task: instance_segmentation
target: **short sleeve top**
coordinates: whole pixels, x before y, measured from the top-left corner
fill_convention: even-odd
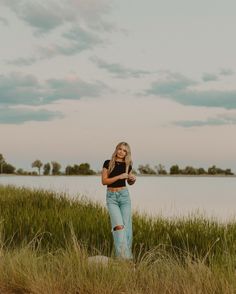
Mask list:
[[[114,168],[109,175],[108,178],[111,178],[126,172],[126,166],[125,162],[123,162],[115,161],[115,166]],[[120,179],[109,185],[106,186],[108,187],[121,187],[126,186],[126,179]],[[106,160],[103,165],[103,169],[104,168],[108,169],[110,160]],[[132,169],[132,166],[130,165],[129,166],[128,172],[129,174]]]

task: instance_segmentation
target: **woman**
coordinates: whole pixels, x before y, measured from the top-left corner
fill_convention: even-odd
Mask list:
[[[113,235],[116,256],[127,259],[133,259],[132,250],[132,227],[131,206],[131,202],[129,192],[126,186],[126,179],[130,186],[135,183],[136,177],[131,173],[132,167],[132,163],[130,146],[126,142],[122,142],[117,145],[115,150],[110,160],[106,160],[103,165],[102,176],[102,184],[107,185],[106,200],[107,207],[109,212],[112,229],[111,231]]]

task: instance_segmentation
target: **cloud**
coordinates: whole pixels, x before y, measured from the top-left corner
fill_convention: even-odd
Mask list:
[[[20,66],[28,66],[33,64],[38,61],[55,57],[61,55],[71,56],[81,52],[85,50],[92,49],[98,45],[103,43],[102,38],[87,30],[79,27],[75,27],[66,32],[62,36],[69,41],[67,45],[63,45],[53,44],[45,46],[45,45],[37,47],[37,56],[25,58],[21,57],[13,60],[7,60],[6,63],[11,65]]]
[[[232,69],[228,69],[224,68],[226,69],[221,69],[220,71],[220,75],[226,76],[230,76],[234,74],[234,71]]]
[[[9,1],[5,0],[7,1],[3,1],[5,5],[9,7],[17,16],[17,17],[25,22],[32,27],[41,32],[45,31],[49,31],[60,25],[65,21],[68,16],[66,12],[63,16],[63,8],[59,1],[57,5],[54,1],[49,1],[46,3],[43,1],[40,2],[36,0],[36,1],[13,0]]]
[[[90,25],[94,26],[95,23],[99,24],[100,29],[102,27],[106,29],[105,25],[101,26],[99,23],[104,15],[109,11],[110,5],[109,1],[101,0],[60,0],[62,1],[50,0],[47,1],[43,0],[36,0],[32,1],[22,0],[2,0],[1,2],[9,8],[16,14],[18,18],[22,20],[30,26],[34,28],[36,32],[45,33],[49,32],[54,29],[67,23],[83,22],[90,26]]]
[[[233,115],[221,114],[214,118],[209,118],[206,120],[201,121],[199,120],[187,120],[177,121],[173,122],[174,125],[187,128],[194,127],[212,126],[231,125],[236,125],[236,115]]]
[[[32,75],[24,75],[17,73],[13,73],[8,76],[0,75],[0,105],[17,105],[21,104],[26,105],[40,105],[40,99],[43,93],[42,90],[43,90],[37,79]]]
[[[236,90],[232,91],[220,91],[216,90],[200,91],[195,90],[195,91],[186,90],[175,94],[171,97],[170,98],[175,101],[181,104],[186,105],[196,106],[203,107],[215,107],[229,109],[236,109]]]
[[[59,53],[59,54],[72,55],[81,51],[94,48],[97,45],[102,43],[103,42],[101,38],[97,35],[94,34],[94,33],[80,27],[76,26],[63,34],[63,37],[70,41],[70,45],[68,47],[64,46],[55,46],[55,50],[56,54]]]
[[[224,68],[220,70],[218,75],[213,73],[204,73],[202,76],[202,80],[205,82],[211,81],[215,81],[219,80],[219,76],[217,75],[224,76],[230,76],[234,74],[234,71],[231,69]]]
[[[213,81],[217,81],[218,80],[218,76],[216,74],[208,73],[204,73],[202,77],[202,79],[204,82]]]
[[[229,109],[236,109],[236,90],[227,91],[221,90],[207,90],[203,91],[192,89],[191,90],[191,86],[197,85],[198,83],[183,76],[179,74],[172,74],[163,80],[157,81],[152,83],[150,88],[145,91],[143,95],[152,95],[157,96],[160,98],[164,98],[172,100],[183,105],[195,106],[202,107],[215,107]]]
[[[90,58],[91,61],[96,64],[99,68],[107,70],[110,73],[114,75],[118,78],[128,78],[132,77],[137,78],[142,77],[140,76],[151,74],[151,72],[143,70],[138,70],[127,68],[117,63],[108,63],[101,59],[98,59],[100,58],[94,56]]]
[[[46,81],[47,84],[49,89],[50,89],[44,99],[44,103],[50,103],[54,101],[63,99],[68,100],[77,100],[83,97],[98,97],[105,90],[106,86],[103,84],[99,82],[95,83],[88,83],[81,80],[76,77],[72,77],[65,80],[59,79],[50,79]]]
[[[50,121],[56,119],[60,119],[64,117],[63,113],[57,112],[49,111],[45,109],[35,110],[33,110],[25,108],[19,108],[21,109],[15,108],[3,107],[2,109],[0,106],[0,124],[21,124],[25,122],[32,121]]]
[[[103,92],[106,87],[104,84],[98,82],[90,83],[83,81],[79,79],[75,76],[71,77],[71,76],[64,79],[50,79],[43,82],[39,82],[35,76],[31,75],[24,75],[20,73],[11,73],[9,76],[0,75],[0,105],[6,106],[11,105],[42,105],[49,104],[55,101],[65,99],[77,100],[83,97],[97,97]]]
[[[196,82],[183,76],[183,75],[176,73],[169,73],[166,78],[162,80],[154,82],[151,84],[151,88],[145,91],[146,96],[147,95],[161,95],[165,96],[170,97],[176,93],[180,92],[186,89],[187,87],[192,86],[197,84]]]
[[[28,66],[33,64],[38,61],[61,55],[69,56],[77,54],[85,50],[89,50],[93,49],[100,44],[104,44],[104,32],[110,33],[116,29],[112,23],[103,19],[110,10],[110,4],[108,0],[79,0],[70,0],[54,1],[56,0],[43,1],[11,0],[13,1],[2,0],[2,2],[16,14],[18,18],[22,20],[32,28],[37,39],[38,44],[42,41],[41,45],[36,45],[36,50],[35,54],[28,58],[22,57],[6,61],[7,64],[18,66]],[[61,26],[61,30],[57,31],[60,39],[57,43],[53,43],[50,41],[45,44],[45,39],[39,38],[42,34],[46,34],[59,28]]]

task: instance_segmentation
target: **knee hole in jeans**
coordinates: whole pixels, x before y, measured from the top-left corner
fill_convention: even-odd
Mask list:
[[[119,230],[120,230],[124,229],[124,225],[116,225],[113,229],[114,231]]]

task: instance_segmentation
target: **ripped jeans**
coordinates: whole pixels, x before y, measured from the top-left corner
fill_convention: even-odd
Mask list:
[[[106,202],[109,212],[112,229],[113,238],[115,247],[115,255],[122,258],[129,259],[133,259],[132,250],[132,228],[131,205],[131,201],[128,189],[126,188],[119,191],[114,192],[107,190],[106,197]],[[113,229],[117,226],[119,226],[119,229]]]

